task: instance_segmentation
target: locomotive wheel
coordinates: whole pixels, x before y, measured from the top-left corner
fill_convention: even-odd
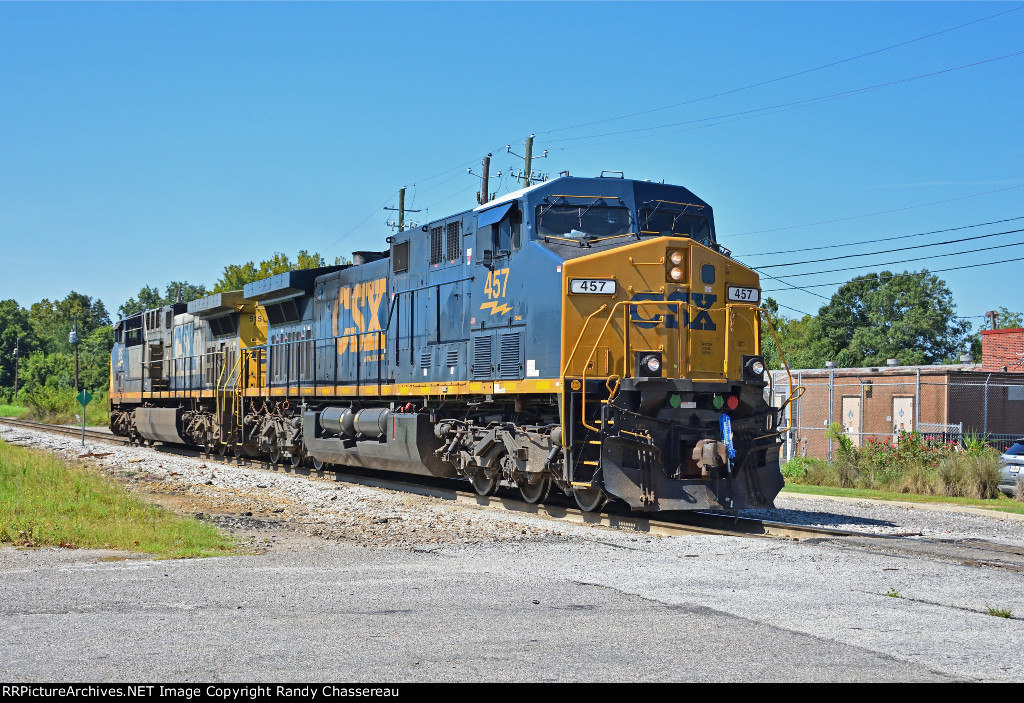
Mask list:
[[[610,500],[609,496],[600,488],[591,488],[587,489],[574,489],[573,496],[578,506],[585,512],[596,512],[601,510]]]
[[[296,468],[300,467],[303,463],[305,459],[305,453],[300,449],[298,450],[294,450],[290,452],[290,462],[292,467]]]
[[[228,455],[230,448],[228,444],[224,443],[220,443],[217,447],[217,452],[221,457],[225,457]]]
[[[475,491],[482,496],[492,496],[497,492],[500,481],[500,476],[496,475],[488,479],[483,471],[479,471],[469,475],[469,479]]]
[[[326,463],[322,461],[314,458],[311,461],[313,468],[318,471],[322,470],[325,464]]]
[[[236,444],[231,447],[233,455],[237,460],[243,457],[245,453],[242,444]]]
[[[275,444],[271,446],[268,452],[268,457],[271,464],[278,465],[281,461],[281,450],[279,446]]]
[[[524,480],[517,485],[523,498],[527,503],[534,504],[540,503],[546,500],[550,493],[552,486],[552,482],[550,477],[545,476],[540,478],[537,482],[531,484]]]

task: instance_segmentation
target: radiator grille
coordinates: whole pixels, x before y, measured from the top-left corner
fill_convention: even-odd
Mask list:
[[[447,249],[447,260],[453,262],[461,258],[461,221],[456,221],[446,225]]]
[[[441,263],[443,261],[442,246],[442,227],[438,226],[431,229],[430,234],[431,251],[430,258],[430,264],[432,265]]]
[[[419,368],[423,369],[428,368],[432,365],[432,354],[431,350],[420,351],[419,360]]]
[[[520,359],[520,348],[521,332],[501,334],[500,347],[499,374],[499,378],[522,378],[522,373]]]
[[[447,351],[446,362],[446,366],[451,367],[457,366],[458,362],[459,354],[458,349],[450,349]]]
[[[487,379],[491,378],[492,372],[492,337],[488,336],[484,337],[476,337],[473,341],[473,352],[472,375],[473,379]]]

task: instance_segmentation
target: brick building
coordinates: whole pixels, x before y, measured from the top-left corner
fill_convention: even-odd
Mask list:
[[[1024,370],[1024,329],[1018,328],[1006,329],[983,330],[982,335],[982,371],[1012,371]]]
[[[983,335],[983,362],[946,365],[808,369],[792,371],[793,384],[804,388],[803,395],[792,403],[793,426],[785,435],[784,458],[799,455],[831,458],[834,448],[826,433],[827,426],[836,422],[843,424],[846,433],[857,446],[870,438],[896,437],[900,431],[917,431],[928,436],[956,441],[966,433],[985,435],[995,447],[1007,446],[1024,432],[1024,329],[986,331]],[[773,404],[778,406],[788,398],[788,381],[785,371],[772,371]]]

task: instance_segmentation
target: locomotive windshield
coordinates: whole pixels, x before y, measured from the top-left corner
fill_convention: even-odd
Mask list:
[[[686,236],[698,241],[706,241],[710,239],[710,232],[707,217],[678,209],[674,210],[659,206],[641,209],[641,229],[644,234],[657,234],[663,236]]]
[[[629,211],[626,207],[608,206],[599,204],[589,205],[561,205],[539,206],[537,210],[537,230],[540,237],[546,236],[580,239],[608,237],[630,233],[630,222]]]

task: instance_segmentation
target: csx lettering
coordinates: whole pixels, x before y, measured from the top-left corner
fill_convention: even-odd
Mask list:
[[[713,331],[717,328],[708,311],[717,298],[714,294],[691,293],[677,291],[664,296],[652,293],[636,293],[630,301],[673,301],[681,304],[674,306],[631,306],[631,320],[636,326],[649,329],[664,323],[667,329],[674,329],[680,326],[677,314],[681,316],[681,327],[689,329]],[[684,304],[690,302],[698,309],[691,320],[689,305]],[[646,317],[643,313],[657,307],[657,311]]]
[[[379,316],[381,302],[387,290],[387,280],[382,278],[348,287],[340,287],[338,295],[338,305],[334,307],[332,317],[333,332],[336,338],[336,349],[338,354],[359,350],[370,351],[382,348],[381,327]]]

